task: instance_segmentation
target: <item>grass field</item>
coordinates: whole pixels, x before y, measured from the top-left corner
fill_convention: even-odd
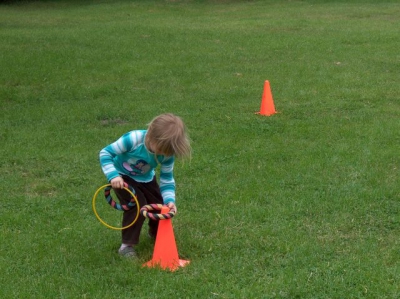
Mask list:
[[[400,171],[400,30],[400,1],[115,1],[62,1],[9,1],[0,3],[0,141],[1,145],[0,166],[0,298],[291,298],[400,298]],[[178,215],[172,220],[179,254],[192,262],[187,267],[171,272],[140,267],[152,257],[153,245],[144,234],[138,249],[139,263],[118,257],[119,232],[107,229],[98,222],[91,208],[91,199],[97,188],[106,183],[98,162],[98,151],[130,129],[144,128],[154,115],[173,111],[185,120],[192,140],[193,160],[175,165]],[[269,80],[278,113],[269,117],[254,115],[259,110],[264,80]],[[108,221],[118,222],[120,214],[110,211]]]

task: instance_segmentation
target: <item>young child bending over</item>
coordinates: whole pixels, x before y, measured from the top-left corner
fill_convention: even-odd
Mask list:
[[[175,157],[186,157],[190,155],[190,142],[183,122],[179,116],[167,113],[155,117],[148,126],[147,130],[134,130],[125,134],[116,141],[107,146],[100,151],[100,163],[103,171],[115,192],[121,204],[128,204],[132,197],[124,188],[125,182],[134,188],[140,207],[149,204],[164,204],[171,208],[175,208],[175,184],[173,170]],[[138,244],[141,229],[145,220],[144,216],[140,215],[133,226],[122,230],[122,243],[118,251],[120,255],[128,257],[136,257],[134,246]],[[136,216],[137,206],[132,209],[123,213],[122,226],[130,225]],[[149,219],[149,236],[155,239],[159,222]],[[159,185],[156,179],[155,169],[160,164]]]

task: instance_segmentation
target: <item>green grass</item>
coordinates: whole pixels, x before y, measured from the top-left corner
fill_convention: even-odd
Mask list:
[[[399,202],[400,86],[399,24],[400,3],[396,1],[65,1],[10,1],[0,4],[0,141],[1,145],[0,166],[0,270],[0,298],[363,298],[400,298]],[[137,250],[141,260],[137,263],[118,258],[119,233],[104,227],[96,219],[91,209],[91,198],[98,187],[106,183],[98,162],[98,151],[130,129],[143,128],[156,114],[173,111],[184,119],[189,129],[193,147],[193,160],[176,165],[178,215],[172,220],[180,256],[191,261],[190,265],[173,273],[140,267],[152,257],[153,244],[144,236]],[[258,116],[264,79],[270,81],[278,114],[268,117]],[[106,217],[119,217],[117,212]]]

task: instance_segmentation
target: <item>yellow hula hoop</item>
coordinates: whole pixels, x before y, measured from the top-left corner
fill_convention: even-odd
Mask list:
[[[140,213],[140,209],[138,200],[136,196],[132,191],[125,187],[123,188],[128,192],[129,192],[132,197],[135,201],[137,206],[137,213],[135,218],[132,223],[126,226],[122,227],[115,227],[110,225],[103,220],[99,215],[96,209],[95,203],[99,192],[107,187],[111,186],[111,184],[106,184],[97,189],[97,190],[94,195],[92,201],[92,208],[96,217],[102,224],[111,229],[118,230],[122,230],[130,227],[136,222],[138,218]]]

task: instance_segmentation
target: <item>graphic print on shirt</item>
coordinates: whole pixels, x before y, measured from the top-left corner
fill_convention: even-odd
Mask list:
[[[128,162],[124,162],[123,165],[124,169],[128,171],[129,173],[130,174],[134,176],[144,174],[148,172],[151,168],[151,166],[145,161],[141,159],[137,160],[129,160]]]

